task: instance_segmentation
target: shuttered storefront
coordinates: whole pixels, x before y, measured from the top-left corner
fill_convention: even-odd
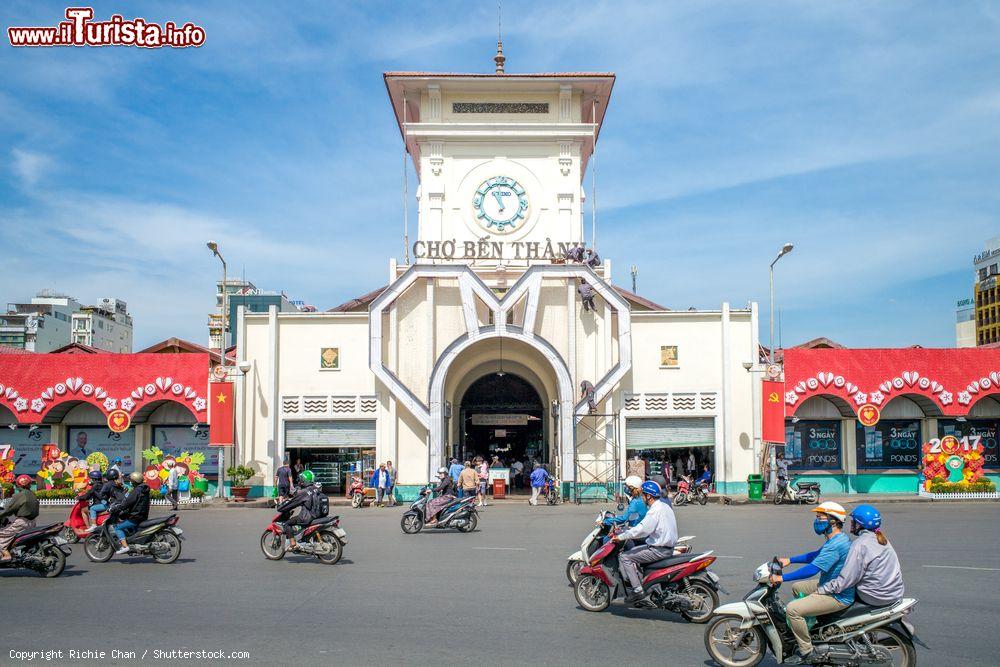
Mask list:
[[[290,449],[302,447],[331,448],[341,447],[354,448],[374,448],[376,443],[376,420],[325,420],[323,421],[285,421],[285,447]]]
[[[715,445],[715,427],[713,418],[627,418],[626,423],[626,449],[684,448]]]

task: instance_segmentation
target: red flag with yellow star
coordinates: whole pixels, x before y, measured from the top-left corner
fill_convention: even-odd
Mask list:
[[[784,382],[763,381],[762,386],[762,441],[767,442],[785,444],[785,407],[783,398],[784,392]]]
[[[209,415],[209,444],[213,446],[232,446],[234,442],[234,384],[229,382],[214,382],[210,384]]]

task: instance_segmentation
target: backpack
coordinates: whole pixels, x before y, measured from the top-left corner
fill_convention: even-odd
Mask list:
[[[329,499],[323,492],[316,492],[313,496],[310,512],[314,518],[319,518],[326,517],[329,512]]]

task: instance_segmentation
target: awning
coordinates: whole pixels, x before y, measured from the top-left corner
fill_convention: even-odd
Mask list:
[[[300,447],[332,448],[341,447],[376,447],[376,420],[319,420],[315,421],[285,421],[285,448]]]
[[[626,418],[626,449],[662,449],[715,446],[714,418]]]

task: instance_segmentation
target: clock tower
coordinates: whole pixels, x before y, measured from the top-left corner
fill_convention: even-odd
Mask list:
[[[500,61],[495,74],[387,72],[384,77],[396,118],[419,179],[417,234],[410,236],[412,263],[464,263],[484,267],[526,268],[531,264],[562,256],[568,247],[587,242],[583,220],[583,178],[598,137],[614,81],[612,73],[562,73],[506,74]]]

